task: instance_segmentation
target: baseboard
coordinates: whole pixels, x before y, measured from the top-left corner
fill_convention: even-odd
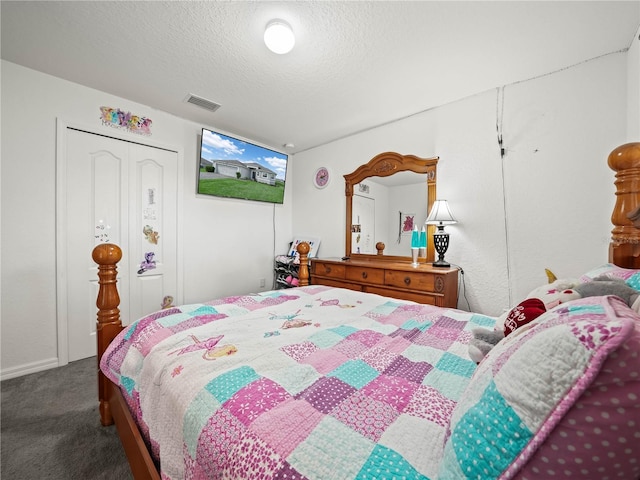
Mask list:
[[[13,378],[54,368],[57,368],[59,365],[57,357],[48,359],[8,368],[0,371],[0,381],[7,380]]]

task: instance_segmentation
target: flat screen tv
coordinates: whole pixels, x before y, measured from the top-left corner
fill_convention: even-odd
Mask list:
[[[283,204],[284,194],[288,155],[247,141],[214,131],[203,128],[200,145],[200,157],[198,179],[198,194]]]

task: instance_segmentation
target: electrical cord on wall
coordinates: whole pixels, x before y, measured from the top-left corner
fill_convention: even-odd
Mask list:
[[[272,234],[273,240],[273,248],[272,257],[274,260],[274,270],[275,266],[276,248],[276,205],[277,204],[273,203],[272,225],[273,235]],[[274,272],[272,282],[272,290],[275,290],[277,287],[277,276]]]
[[[458,291],[457,304],[459,301],[460,295],[460,291],[462,290],[464,299],[467,305],[467,311],[471,311],[470,304],[466,295],[466,286],[464,276],[464,271],[461,266],[454,264],[450,265],[454,267],[459,269],[460,275],[458,279]]]
[[[273,236],[273,256],[275,259],[276,253],[276,214],[275,203],[273,203],[272,224]]]
[[[501,175],[502,185],[503,207],[503,211],[505,234],[507,280],[508,286],[508,304],[512,306],[512,294],[510,250],[509,239],[508,214],[506,190],[505,171],[505,156],[506,150],[503,143],[503,138],[502,134],[503,130],[504,114],[504,86],[497,89],[496,112],[496,126],[498,134],[498,144],[500,148],[501,160]]]
[[[502,87],[498,87],[496,110],[496,127],[498,146],[499,144],[501,158],[504,158],[506,152],[505,148],[503,144],[503,127],[504,105],[504,86]]]

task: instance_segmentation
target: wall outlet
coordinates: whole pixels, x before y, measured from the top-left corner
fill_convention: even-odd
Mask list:
[[[259,281],[259,285],[262,289],[263,287],[264,289],[266,282],[265,278],[260,278]]]

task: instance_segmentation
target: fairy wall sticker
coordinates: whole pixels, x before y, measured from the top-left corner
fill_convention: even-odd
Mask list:
[[[100,107],[101,115],[100,117],[102,125],[120,129],[123,129],[135,134],[151,136],[150,128],[152,123],[151,119],[126,112],[118,108],[103,106]]]
[[[158,217],[156,206],[157,189],[152,187],[153,188],[146,188],[146,196],[147,202],[146,206],[142,209],[143,218],[145,222],[153,221],[157,220],[157,215]]]
[[[169,295],[166,295],[163,299],[162,303],[161,304],[161,308],[164,309],[172,308],[174,306],[173,303],[174,299],[173,296]]]
[[[149,225],[145,225],[143,228],[143,233],[145,236],[146,240],[150,243],[154,244],[158,244],[158,240],[160,237],[158,232],[153,229],[154,228]]]
[[[98,243],[110,243],[110,238],[109,234],[110,230],[110,225],[105,225],[103,220],[99,220],[98,224],[96,224],[95,229],[95,233],[94,237]]]
[[[153,252],[149,252],[145,253],[145,258],[141,263],[138,271],[136,273],[141,274],[148,270],[155,269],[156,267],[156,262],[154,259],[155,253]]]

